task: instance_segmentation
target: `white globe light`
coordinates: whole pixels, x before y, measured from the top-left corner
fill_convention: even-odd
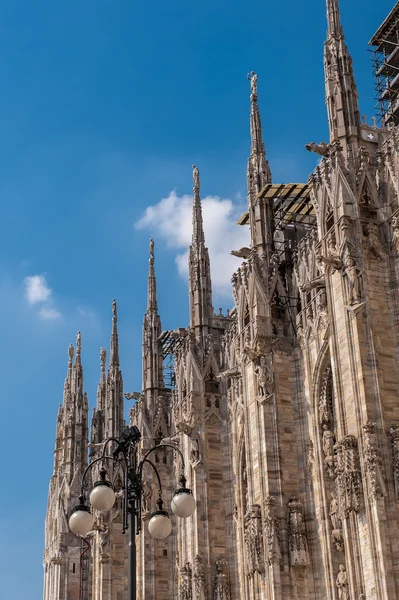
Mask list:
[[[79,536],[85,537],[88,532],[92,529],[93,525],[93,516],[88,510],[84,510],[80,507],[73,512],[69,520],[69,527],[73,533]]]
[[[159,539],[163,539],[167,537],[171,533],[172,527],[172,523],[166,511],[160,511],[153,514],[148,524],[148,528],[151,535],[155,538]]]
[[[99,511],[106,511],[110,510],[113,506],[115,502],[115,494],[112,488],[108,485],[100,482],[99,484],[94,487],[90,495],[90,502],[93,507],[94,508]]]
[[[177,516],[181,518],[187,518],[193,515],[195,511],[196,507],[196,503],[195,499],[192,494],[189,490],[183,491],[178,490],[175,494],[172,499],[171,506],[173,513]]]

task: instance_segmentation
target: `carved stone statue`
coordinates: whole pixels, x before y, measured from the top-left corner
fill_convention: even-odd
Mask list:
[[[257,81],[258,77],[256,73],[254,71],[250,71],[252,72],[248,73],[247,77],[250,82],[251,86],[251,93],[255,100],[257,96]]]
[[[334,455],[334,435],[332,431],[328,428],[328,425],[323,425],[323,431],[324,429],[322,441],[323,441],[323,451],[326,458],[332,458]]]
[[[227,563],[225,559],[219,558],[216,562],[216,568],[213,597],[213,600],[231,600],[229,585],[227,570]]]
[[[259,364],[255,367],[254,371],[258,377],[258,381],[259,391],[261,396],[266,397],[272,393],[273,375],[272,369],[269,357],[261,356],[259,359]]]
[[[179,600],[192,600],[193,596],[192,595],[192,572],[191,565],[188,561],[180,570],[180,581]]]
[[[194,592],[194,596],[195,600],[205,600],[206,594],[206,587],[205,574],[203,560],[202,555],[198,554],[194,557],[193,566],[193,570]]]
[[[192,166],[193,172],[193,180],[195,190],[200,188],[200,182],[199,169],[194,165]]]
[[[314,143],[316,142],[312,142],[307,144],[306,143],[305,147],[309,152],[313,152],[323,157],[328,156],[329,152],[329,144],[322,142],[319,144]]]
[[[349,596],[348,581],[347,573],[344,565],[341,564],[339,568],[340,569],[337,578],[336,583],[338,591],[338,596],[339,600],[349,600]]]
[[[263,539],[261,515],[261,507],[256,504],[250,507],[244,519],[244,536],[246,545],[247,557],[247,572],[248,576],[252,576],[255,572],[262,573],[263,571]]]
[[[305,566],[309,563],[308,550],[305,523],[302,504],[296,497],[292,497],[288,505],[289,512],[288,525],[288,536],[290,560],[291,566]]]
[[[107,351],[103,348],[101,348],[100,351],[100,357],[101,371],[104,372],[106,363]]]
[[[351,255],[347,255],[344,262],[345,268],[345,273],[348,279],[349,295],[349,304],[352,305],[357,304],[361,302],[361,291],[360,280],[361,270],[357,267],[354,259]]]
[[[399,217],[397,216],[393,217],[391,222],[392,228],[392,239],[393,247],[398,254],[399,250]]]
[[[143,513],[148,514],[151,510],[151,498],[152,494],[150,485],[146,479],[143,479],[142,486],[142,507]]]
[[[336,493],[332,492],[331,494],[332,498],[330,504],[330,511],[329,511],[333,529],[337,530],[341,529],[341,519],[339,513],[339,507]]]

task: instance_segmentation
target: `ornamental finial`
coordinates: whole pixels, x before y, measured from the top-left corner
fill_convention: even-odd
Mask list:
[[[194,190],[199,190],[200,188],[200,183],[199,168],[194,165],[192,165],[193,172],[193,176]]]

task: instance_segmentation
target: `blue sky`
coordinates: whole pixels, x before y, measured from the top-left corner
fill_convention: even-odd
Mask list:
[[[259,98],[267,152],[275,182],[305,181],[317,161],[303,148],[306,142],[327,139],[322,56],[326,25],[324,0],[286,1],[282,4],[264,1],[162,0],[134,3],[129,0],[0,1],[0,196],[1,200],[0,243],[0,344],[2,433],[0,447],[3,460],[0,511],[0,577],[3,600],[40,600],[42,592],[43,525],[52,458],[57,407],[61,400],[67,361],[67,346],[82,329],[86,389],[93,405],[99,373],[99,347],[109,345],[112,299],[118,299],[122,365],[127,391],[141,389],[141,324],[145,307],[149,236],[155,237],[159,300],[164,328],[186,325],[188,316],[184,257],[190,235],[191,164],[200,167],[206,228],[215,278],[215,307],[231,307],[226,273],[237,264],[226,255],[245,239],[246,233],[232,224],[245,205],[249,107],[248,70],[259,74]],[[341,0],[342,19],[354,63],[362,111],[371,123],[374,92],[367,42],[392,7],[394,1]],[[216,230],[210,212],[217,215],[222,235]]]

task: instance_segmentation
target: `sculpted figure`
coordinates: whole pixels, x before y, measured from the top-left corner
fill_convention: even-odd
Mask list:
[[[323,451],[326,458],[332,458],[334,455],[334,436],[333,432],[329,429],[327,425],[323,425],[323,430],[324,428],[322,443],[323,441]]]
[[[194,188],[198,188],[198,190],[200,186],[199,169],[194,165],[192,166],[193,172],[193,178]]]
[[[256,73],[252,71],[247,75],[248,80],[249,79],[251,86],[251,94],[256,97],[257,95],[257,81],[258,77]]]
[[[332,499],[330,505],[330,516],[333,528],[333,530],[337,530],[341,528],[341,520],[339,514],[339,508],[338,503],[337,496],[335,492],[332,492]]]
[[[340,565],[340,570],[337,577],[336,583],[338,590],[338,596],[339,600],[349,600],[348,579],[346,570],[344,565]]]
[[[361,273],[360,269],[356,266],[356,262],[352,256],[348,255],[345,260],[345,272],[348,278],[349,288],[349,302],[351,305],[361,303],[360,277]]]

